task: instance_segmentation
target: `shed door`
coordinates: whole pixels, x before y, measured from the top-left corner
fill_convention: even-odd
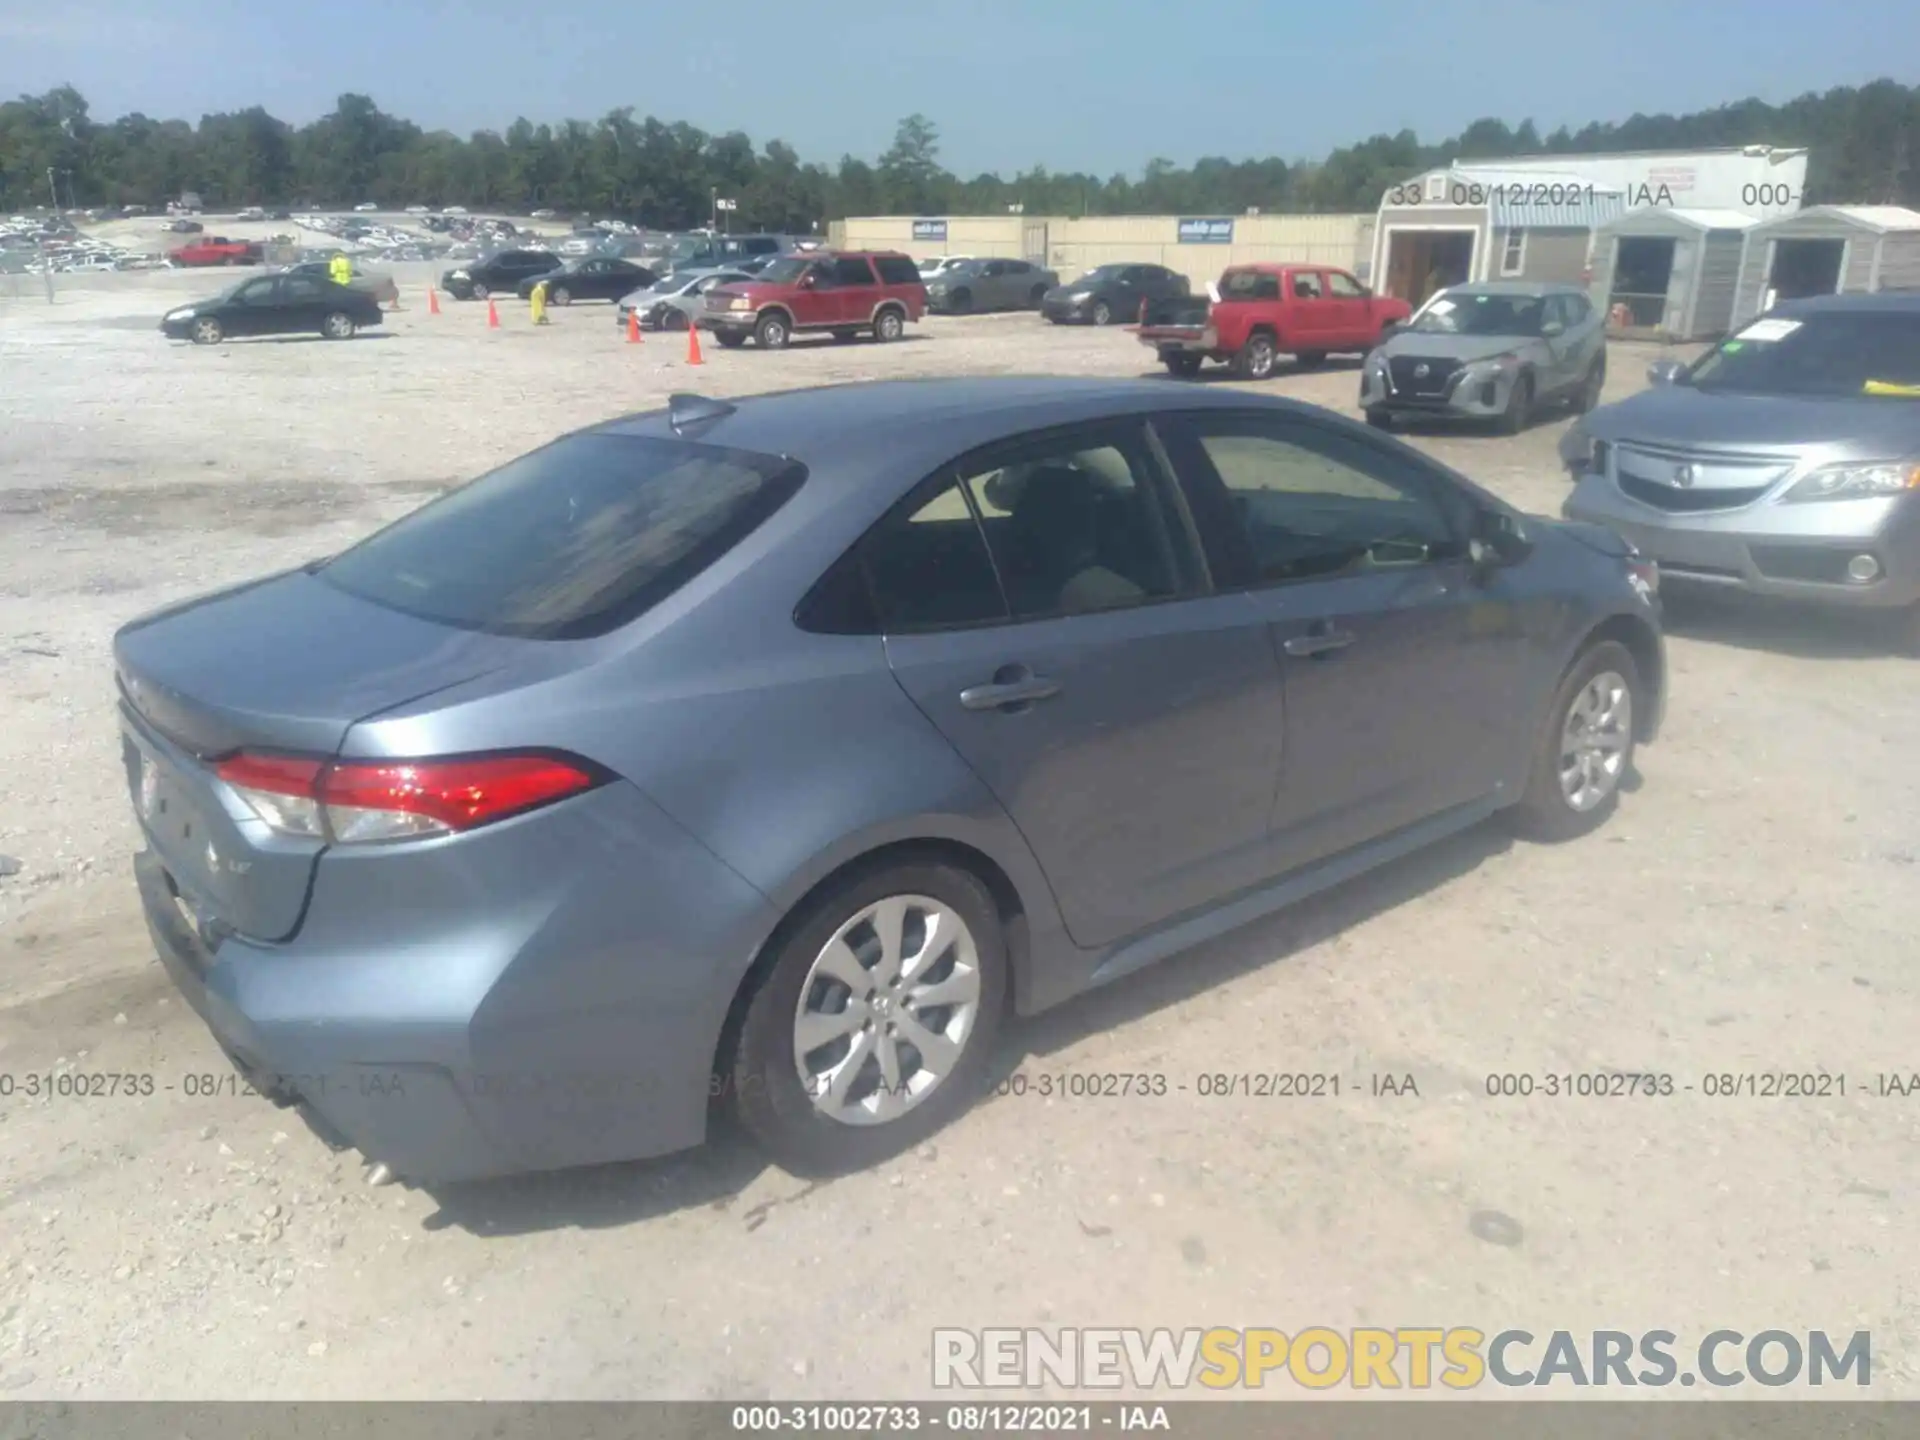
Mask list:
[[[1698,272],[1699,253],[1705,237],[1697,234],[1686,234],[1677,238],[1674,244],[1665,311],[1660,324],[1670,337],[1687,335],[1690,323],[1689,311],[1695,291],[1695,278]]]
[[[1028,221],[1023,224],[1022,257],[1031,263],[1044,268],[1048,262],[1048,227],[1045,221]]]

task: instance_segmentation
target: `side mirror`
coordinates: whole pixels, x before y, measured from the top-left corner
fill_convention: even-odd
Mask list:
[[[817,288],[818,282],[818,276],[814,273],[809,272],[801,277],[798,283],[798,288],[805,289]]]
[[[1468,543],[1469,560],[1476,572],[1483,575],[1505,566],[1519,563],[1533,551],[1533,542],[1519,519],[1502,511],[1484,510],[1480,514]]]
[[[1548,321],[1543,323],[1541,331],[1542,336],[1546,338],[1556,338],[1564,333],[1565,328],[1561,321]]]
[[[1671,386],[1679,383],[1684,375],[1686,368],[1681,362],[1671,359],[1662,359],[1654,362],[1648,367],[1647,376],[1651,385],[1658,386]]]

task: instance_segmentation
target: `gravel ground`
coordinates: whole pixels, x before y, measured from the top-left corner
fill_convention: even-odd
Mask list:
[[[800,1183],[727,1143],[668,1160],[433,1193],[363,1185],[358,1165],[261,1100],[186,1092],[224,1067],[151,958],[126,864],[134,833],[117,765],[108,653],[113,626],[158,604],[329,551],[450,484],[566,430],[695,388],[719,396],[905,374],[1147,372],[1151,359],[1123,331],[1054,330],[1025,315],[927,322],[900,345],[805,343],[784,354],[711,350],[696,371],[677,336],[622,344],[607,306],[573,307],[536,330],[519,304],[425,312],[425,269],[400,269],[407,309],[364,339],[169,346],[153,329],[160,311],[208,286],[195,274],[113,275],[0,304],[0,845],[18,869],[0,879],[0,1074],[17,1088],[0,1102],[0,1392],[11,1398],[897,1397],[926,1393],[935,1325],[1477,1325],[1484,1329],[1873,1330],[1875,1395],[1917,1393],[1914,1152],[1920,1101],[1862,1094],[1878,1073],[1914,1071],[1920,922],[1920,668],[1848,620],[1695,603],[1675,614],[1668,732],[1642,759],[1645,782],[1601,835],[1562,849],[1512,845],[1492,825],[1011,1031],[1007,1072],[1159,1072],[1188,1091],[1156,1099],[993,1098],[901,1163],[823,1186]],[[1669,1071],[1696,1087],[1707,1073],[1820,1069],[1848,1077],[1844,1099],[1492,1100],[1486,1075],[1602,1068]],[[1525,507],[1558,509],[1554,418],[1519,438],[1425,435],[1418,442]],[[1195,1099],[1202,1073],[1327,1070],[1349,1079],[1340,1100]],[[153,1097],[27,1100],[24,1077],[57,1069],[155,1076]],[[1349,409],[1351,368],[1279,377],[1271,390]],[[1636,389],[1651,351],[1615,346],[1609,399]],[[1356,1095],[1379,1073],[1414,1076],[1418,1095]]]

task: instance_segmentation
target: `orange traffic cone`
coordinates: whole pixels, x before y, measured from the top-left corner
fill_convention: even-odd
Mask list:
[[[490,295],[487,304],[487,326],[491,329],[502,328],[495,302]]]
[[[636,308],[628,312],[627,342],[631,344],[643,344],[639,316]]]
[[[437,315],[441,313],[436,288],[429,287],[428,306],[428,314]]]
[[[690,325],[688,331],[689,335],[687,361],[688,365],[700,365],[704,363],[698,338],[698,325]]]

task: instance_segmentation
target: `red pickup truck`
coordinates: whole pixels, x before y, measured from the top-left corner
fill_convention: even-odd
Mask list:
[[[1228,362],[1238,375],[1263,380],[1273,374],[1280,353],[1292,353],[1301,367],[1315,367],[1333,353],[1367,353],[1410,317],[1411,307],[1403,300],[1375,295],[1344,270],[1322,266],[1258,263],[1228,268],[1218,283],[1219,300],[1209,303],[1206,297],[1180,297],[1149,303],[1138,331],[1140,342],[1154,349],[1171,374],[1190,377],[1210,358]]]
[[[206,236],[171,251],[170,258],[175,265],[189,267],[201,267],[223,265],[257,265],[263,262],[263,251],[260,244],[233,240],[217,236]]]

